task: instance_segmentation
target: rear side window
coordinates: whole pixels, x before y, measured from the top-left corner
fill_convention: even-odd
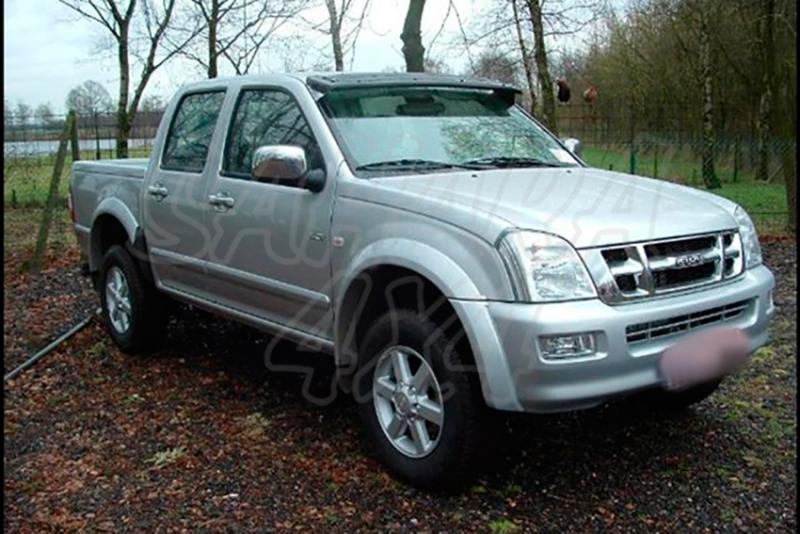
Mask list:
[[[248,179],[251,174],[251,162],[253,153],[258,147],[266,145],[294,145],[304,149],[310,170],[322,166],[321,155],[308,123],[300,108],[291,95],[279,90],[265,89],[243,91],[238,102],[230,131],[222,170],[231,175]]]
[[[203,170],[219,113],[224,99],[224,92],[220,91],[197,93],[186,95],[179,104],[170,126],[164,151],[161,166],[165,169],[199,173]]]

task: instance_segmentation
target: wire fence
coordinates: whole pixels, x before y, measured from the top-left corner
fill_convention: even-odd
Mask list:
[[[50,115],[33,119],[17,120],[5,125],[4,130],[4,158],[9,159],[38,159],[55,156],[58,146],[58,138],[64,127],[66,115]],[[78,136],[82,152],[89,154],[95,159],[114,158],[118,119],[115,113],[92,113],[84,115],[78,115]],[[140,111],[134,117],[129,138],[129,147],[136,149],[150,149],[163,113],[162,111]]]
[[[66,115],[50,115],[6,122],[4,129],[4,204],[13,207],[43,205],[46,199],[48,185],[58,149],[59,138],[64,128]],[[77,129],[81,159],[88,160],[111,159],[116,157],[117,117],[115,113],[92,113],[78,116]],[[139,111],[133,120],[129,137],[129,157],[148,157],[163,111]],[[68,179],[62,179],[60,195],[66,195]],[[71,164],[71,156],[66,163]]]
[[[589,164],[600,167],[669,180],[692,185],[700,185],[704,141],[700,125],[696,125],[690,130],[673,130],[674,122],[666,121],[662,128],[652,124],[637,126],[635,118],[626,113],[601,110],[592,105],[572,104],[557,108],[557,120],[560,136],[580,138]],[[796,138],[769,137],[761,142],[753,129],[729,121],[728,128],[716,133],[712,147],[717,177],[724,183],[751,183],[755,186],[776,183],[783,183],[787,176],[794,176],[794,170],[785,167],[794,164],[786,157],[796,151]],[[664,117],[686,115],[686,110],[661,110],[655,115]],[[762,153],[767,164],[762,168]]]
[[[689,131],[656,128],[651,123],[646,130],[637,128],[628,115],[605,111],[601,114],[595,106],[581,104],[571,104],[557,108],[558,126],[560,137],[576,137],[582,141],[584,161],[594,167],[658,178],[702,188],[702,135],[697,128]],[[724,195],[746,205],[751,214],[771,227],[783,227],[787,218],[788,207],[784,185],[786,179],[795,179],[794,158],[786,158],[796,150],[796,138],[788,139],[770,138],[762,149],[756,134],[730,123],[730,129],[716,135],[713,148],[716,174],[722,183]],[[64,126],[65,115],[32,118],[6,125],[4,132],[4,204],[12,206],[43,205],[58,146],[58,137]],[[82,159],[107,159],[115,157],[117,116],[111,112],[78,116],[77,129]],[[129,138],[129,157],[149,157],[162,112],[142,112],[136,115]],[[762,168],[762,153],[766,154],[766,180]],[[62,195],[66,195],[68,180],[62,180]]]

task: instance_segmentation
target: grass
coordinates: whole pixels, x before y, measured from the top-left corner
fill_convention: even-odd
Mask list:
[[[489,526],[492,533],[501,534],[512,534],[520,531],[521,530],[520,526],[519,526],[510,520],[505,518],[503,518],[490,522]]]
[[[773,235],[786,233],[786,226],[788,207],[785,185],[781,182],[773,183],[756,183],[754,173],[743,170],[738,173],[737,181],[733,181],[732,163],[721,158],[716,167],[718,175],[722,181],[722,187],[711,192],[721,196],[739,204],[751,215],[760,233]],[[704,189],[697,162],[686,151],[668,150],[658,154],[658,165],[654,153],[645,153],[637,155],[636,174],[646,176],[652,176]],[[630,169],[629,153],[620,147],[592,147],[583,148],[583,158],[590,166],[627,173]]]
[[[173,463],[185,456],[187,450],[182,446],[174,448],[160,451],[144,461],[153,465],[153,467],[157,469]]]
[[[756,183],[752,174],[742,170],[736,182],[732,182],[732,169],[725,160],[721,159],[717,166],[719,175],[723,181],[722,188],[711,192],[729,199],[743,206],[754,220],[761,234],[780,235],[785,233],[788,207],[784,183]],[[4,164],[4,206],[40,206],[45,203],[53,167],[54,157],[50,155],[34,158],[7,160]],[[658,156],[658,168],[655,169],[655,154],[640,154],[637,159],[637,174],[649,176],[656,174],[661,178],[702,188],[699,172],[691,155],[683,151],[663,151]],[[606,147],[586,146],[583,152],[585,161],[595,167],[625,172],[629,171],[629,154],[620,147]],[[67,195],[69,182],[69,171],[72,161],[68,156],[58,191],[63,198]],[[132,149],[130,157],[147,157],[150,149]],[[84,151],[81,156],[88,160],[94,159],[94,151]]]
[[[4,158],[4,206],[42,206],[46,201],[55,161],[55,155],[50,154],[36,157],[24,158]],[[69,154],[66,159],[64,169],[59,186],[59,194],[63,197],[67,197],[72,159]],[[134,158],[149,157],[150,149],[129,149],[130,157]],[[81,151],[81,159],[86,160],[95,160],[95,154],[93,150]],[[104,156],[108,157],[107,152],[103,152]]]

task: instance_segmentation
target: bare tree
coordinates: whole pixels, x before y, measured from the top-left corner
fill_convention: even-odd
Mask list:
[[[425,4],[425,0],[409,0],[409,4],[401,35],[401,39],[403,43],[402,50],[405,59],[407,72],[424,72],[424,59],[425,49],[422,43],[421,32],[421,20]]]
[[[183,28],[182,35],[191,35],[196,32],[195,17],[200,21],[200,34],[202,38],[197,40],[200,50],[196,46],[180,48],[181,42],[177,42],[182,54],[202,66],[206,71],[208,78],[218,77],[220,60],[227,61],[237,75],[246,74],[252,68],[262,48],[282,26],[303,10],[308,4],[307,0],[191,0],[193,13],[188,16],[190,23],[188,28]]]
[[[339,0],[338,5],[336,0],[324,0],[328,16],[326,20],[321,23],[311,23],[312,28],[330,36],[331,40],[335,70],[344,71],[344,59],[348,52],[353,51],[370,6],[371,0]]]
[[[191,32],[180,41],[172,43],[167,51],[163,46],[172,23],[176,0],[161,0],[157,7],[155,0],[83,0],[58,0],[63,4],[82,16],[100,25],[113,39],[116,45],[119,73],[119,95],[117,105],[117,127],[116,152],[118,158],[128,158],[128,142],[132,123],[144,91],[154,72],[183,49],[198,34],[199,28]],[[131,55],[142,64],[140,73],[133,86],[133,91],[131,95]]]
[[[769,180],[769,152],[768,139],[771,128],[770,116],[772,107],[775,64],[774,42],[775,10],[775,0],[764,0],[760,3],[763,9],[758,26],[758,36],[763,64],[762,90],[759,103],[757,126],[758,140],[758,157],[757,178],[765,181]]]
[[[14,112],[12,108],[11,104],[6,97],[4,100],[4,127],[9,128],[13,124],[14,118]]]
[[[475,67],[472,70],[471,74],[476,76],[500,81],[514,85],[517,83],[517,74],[518,70],[514,61],[502,52],[487,50],[478,56]]]
[[[526,43],[526,40],[523,34],[523,26],[520,18],[517,4],[517,0],[511,0],[514,24],[515,28],[526,81],[530,96],[530,108],[531,114],[534,114],[536,109],[536,92],[534,78],[533,68]]]
[[[70,90],[66,99],[66,106],[68,110],[74,110],[81,116],[87,117],[96,115],[97,113],[110,111],[113,107],[111,96],[103,85],[93,80],[87,80]]]
[[[32,116],[32,107],[21,101],[17,103],[16,108],[14,115],[18,124],[23,126],[27,124]]]
[[[542,117],[544,123],[556,132],[556,114],[555,87],[551,73],[551,51],[548,47],[561,38],[580,32],[606,12],[606,0],[491,0],[476,18],[469,35],[462,29],[462,38],[465,48],[478,45],[520,60],[514,60],[515,68],[523,73],[531,99],[531,111]],[[472,57],[468,54],[472,71],[477,67]]]
[[[702,175],[706,188],[713,189],[721,187],[720,181],[715,170],[715,142],[713,114],[714,108],[714,84],[713,67],[714,59],[708,22],[708,14],[701,6],[700,11],[700,59],[702,72],[703,90],[703,115]]]
[[[557,128],[555,112],[556,107],[552,80],[550,74],[546,48],[544,39],[545,35],[541,2],[540,0],[526,0],[533,30],[534,44],[534,57],[540,92],[542,118],[544,123],[553,133],[557,133]]]
[[[165,105],[164,101],[160,96],[156,95],[150,95],[150,96],[143,98],[140,107],[142,112],[160,112],[165,109]]]
[[[54,113],[51,105],[48,101],[48,103],[39,104],[34,112],[34,116],[38,124],[46,126],[54,122]]]

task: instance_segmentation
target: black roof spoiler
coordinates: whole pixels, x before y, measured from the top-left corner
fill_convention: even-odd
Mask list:
[[[510,104],[514,103],[516,94],[521,93],[520,89],[512,85],[486,79],[447,75],[424,73],[377,73],[371,74],[345,73],[327,75],[311,75],[307,77],[306,82],[309,87],[321,93],[343,89],[383,87],[412,87],[416,86],[465,88],[491,90]]]

